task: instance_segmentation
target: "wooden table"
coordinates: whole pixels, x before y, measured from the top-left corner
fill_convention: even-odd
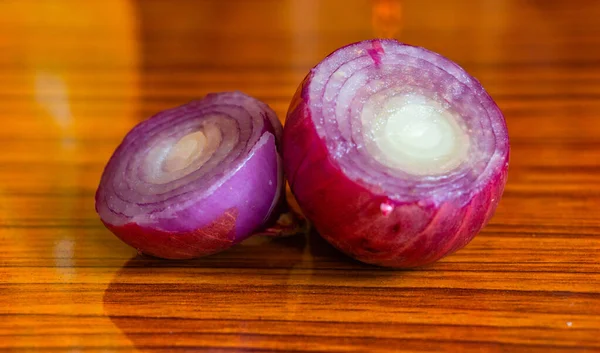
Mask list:
[[[475,351],[508,352],[600,351],[600,1],[492,0],[299,0],[131,1],[11,0],[0,2],[0,242],[0,351],[15,352],[275,352],[379,352],[412,351],[449,352]],[[506,193],[493,220],[469,246],[435,264],[411,271],[391,271],[363,265],[338,253],[316,235],[276,240],[255,238],[215,256],[187,262],[171,262],[139,257],[104,228],[95,213],[93,197],[103,166],[123,135],[137,122],[162,109],[175,106],[210,92],[239,89],[269,103],[283,120],[294,90],[309,68],[338,46],[375,36],[392,37],[435,50],[460,63],[484,84],[506,115],[512,142],[512,160]]]

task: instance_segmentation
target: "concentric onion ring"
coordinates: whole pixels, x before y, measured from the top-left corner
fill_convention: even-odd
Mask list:
[[[218,252],[246,238],[263,226],[272,216],[274,210],[282,200],[284,183],[278,146],[282,131],[282,127],[275,114],[266,104],[239,92],[208,94],[204,99],[162,112],[139,124],[129,132],[111,157],[104,171],[96,195],[96,209],[103,223],[124,242],[144,253],[163,258],[178,259],[193,258]]]
[[[352,44],[337,50],[312,69],[298,89],[288,112],[283,138],[284,168],[292,190],[301,208],[324,238],[344,252],[364,262],[391,267],[412,267],[431,263],[465,246],[491,218],[502,194],[507,177],[509,153],[509,139],[504,118],[498,107],[477,81],[452,61],[425,49],[402,44],[396,41],[376,39]]]

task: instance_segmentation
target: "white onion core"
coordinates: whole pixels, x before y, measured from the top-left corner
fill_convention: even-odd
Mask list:
[[[222,143],[223,137],[220,128],[212,124],[205,124],[201,129],[187,134],[177,139],[173,139],[162,141],[151,149],[146,158],[146,162],[148,172],[147,181],[156,184],[165,184],[180,179],[197,170],[210,160],[213,155]]]
[[[205,134],[201,131],[197,131],[189,134],[180,139],[169,151],[163,162],[163,169],[168,173],[178,171],[188,166],[197,158],[201,156],[207,141]]]
[[[413,94],[388,97],[383,94],[378,97],[372,97],[366,104],[362,113],[363,129],[371,138],[373,142],[367,142],[366,146],[370,154],[381,163],[395,169],[417,175],[433,175],[445,173],[454,169],[466,158],[469,143],[469,139],[457,122],[457,118],[435,101],[426,97]]]

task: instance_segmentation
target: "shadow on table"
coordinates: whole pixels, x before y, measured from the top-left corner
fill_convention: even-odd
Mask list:
[[[176,348],[185,351],[241,351],[263,347],[270,344],[285,344],[285,335],[272,333],[283,325],[315,319],[310,309],[317,305],[327,311],[331,302],[342,302],[346,284],[356,286],[360,281],[381,279],[402,274],[362,264],[343,255],[314,233],[309,235],[284,238],[255,237],[222,253],[191,261],[169,261],[141,256],[132,257],[117,273],[104,293],[104,310],[111,320],[142,352]]]

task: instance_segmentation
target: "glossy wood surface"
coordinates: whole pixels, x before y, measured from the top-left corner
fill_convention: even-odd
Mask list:
[[[0,251],[0,352],[372,352],[421,351],[436,352],[600,352],[600,4],[593,0],[564,1],[528,0],[258,0],[140,1],[10,0],[0,1]],[[481,81],[506,114],[512,142],[512,156],[507,191],[493,220],[469,246],[435,264],[411,271],[389,271],[361,264],[338,253],[316,235],[276,240],[257,237],[216,256],[181,263],[139,257],[103,227],[94,211],[93,197],[103,166],[123,135],[137,122],[158,111],[197,98],[208,92],[239,89],[269,103],[283,119],[294,89],[312,65],[341,45],[376,36],[391,37],[435,50],[460,63]]]

